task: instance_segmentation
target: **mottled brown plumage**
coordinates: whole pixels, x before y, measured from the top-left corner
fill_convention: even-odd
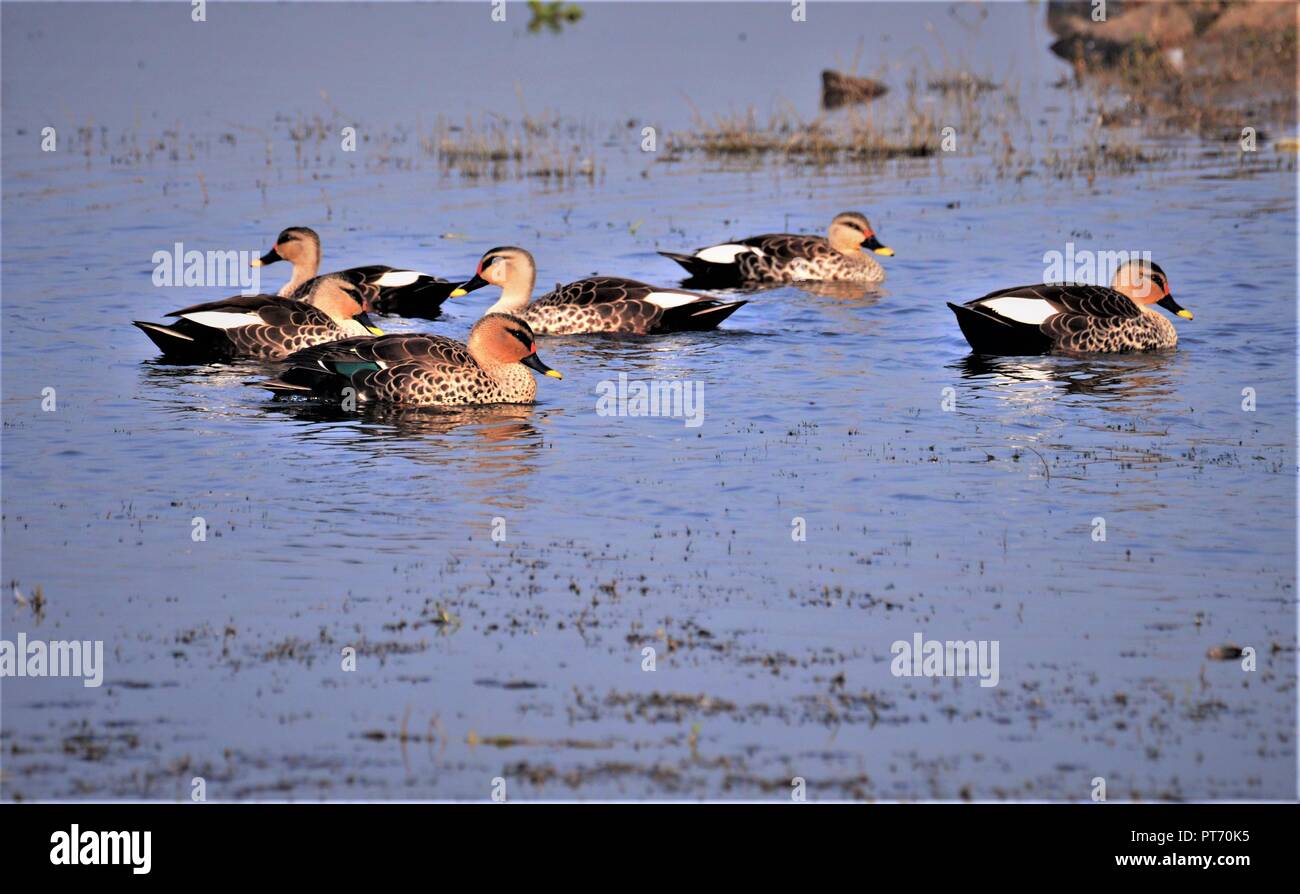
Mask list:
[[[449,406],[503,403],[532,403],[536,394],[536,382],[524,365],[556,378],[560,375],[537,359],[533,332],[523,320],[499,313],[482,317],[472,330],[467,344],[430,334],[395,334],[372,338],[351,338],[299,351],[286,359],[288,368],[282,375],[263,384],[274,392],[285,394],[310,394],[336,398],[346,395],[343,389],[351,387],[358,402],[374,402],[410,406]]]
[[[530,303],[536,276],[535,263],[530,253],[518,247],[499,247],[485,253],[470,286],[494,284],[502,287],[502,296],[487,313],[509,313],[524,319],[538,335],[560,335],[594,333],[613,333],[645,335],[677,331],[712,329],[746,302],[725,302],[703,295],[678,289],[661,288],[629,279],[604,276],[591,277],[563,285]]]
[[[1042,284],[1000,290],[961,305],[950,304],[971,347],[979,353],[1011,355],[1048,353],[1083,354],[1167,350],[1177,346],[1177,332],[1171,321],[1155,310],[1154,304],[1190,319],[1192,315],[1173,300],[1166,276],[1159,266],[1145,261],[1132,261],[1118,269],[1111,286]]]
[[[267,295],[233,297],[191,306],[168,314],[178,320],[168,325],[136,321],[135,325],[144,331],[168,357],[191,362],[208,362],[241,358],[277,360],[303,348],[373,331],[365,314],[356,303],[343,299],[322,298],[318,305]]]
[[[670,252],[659,253],[682,265],[692,276],[692,281],[702,286],[725,287],[805,281],[828,281],[878,283],[885,278],[884,269],[866,251],[892,256],[893,251],[880,243],[866,217],[858,212],[844,212],[834,218],[825,237],[789,234],[767,234],[702,248],[689,255]]]

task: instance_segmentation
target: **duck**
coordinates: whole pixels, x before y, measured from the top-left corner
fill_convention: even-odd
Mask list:
[[[501,286],[501,297],[486,313],[505,313],[525,320],[537,335],[564,335],[598,333],[645,335],[682,331],[701,331],[713,329],[747,301],[721,301],[708,296],[679,289],[662,288],[634,280],[609,276],[594,276],[559,286],[535,301],[530,301],[536,280],[536,264],[530,252],[514,246],[493,247],[482,256],[474,276],[450,293],[454,298],[486,285]]]
[[[181,362],[204,363],[241,359],[278,360],[306,347],[350,337],[382,335],[358,302],[342,293],[321,293],[308,301],[294,300],[266,294],[242,295],[195,305],[166,314],[178,318],[173,324],[133,321],[169,359]]]
[[[893,256],[893,250],[880,242],[865,214],[851,211],[835,215],[825,237],[790,234],[767,234],[705,247],[690,254],[662,251],[658,253],[680,264],[692,277],[686,284],[727,288],[758,284],[773,284],[803,281],[837,281],[875,284],[884,281],[885,270],[867,251],[883,256]]]
[[[1172,322],[1156,310],[1157,306],[1185,319],[1193,320],[1193,313],[1179,305],[1173,298],[1165,271],[1156,263],[1143,259],[1125,261],[1116,271],[1110,287],[1072,284],[1038,284],[1000,290],[959,305],[948,302],[964,335],[974,352],[990,355],[1081,354],[1155,351],[1175,348],[1179,336]]]
[[[251,264],[257,268],[283,260],[292,264],[292,277],[277,293],[282,297],[301,299],[322,292],[343,292],[358,300],[369,312],[415,318],[436,319],[440,314],[440,308],[456,284],[422,272],[379,265],[363,266],[318,276],[321,259],[320,237],[312,228],[296,226],[282,230],[271,249]]]
[[[373,338],[351,338],[307,348],[285,358],[287,369],[280,375],[261,384],[276,395],[309,395],[338,398],[346,387],[354,388],[357,402],[414,407],[443,407],[496,404],[532,404],[536,398],[537,383],[525,367],[560,380],[562,375],[542,362],[537,354],[534,333],[526,321],[508,314],[489,313],[475,323],[465,343],[433,334],[391,334]]]

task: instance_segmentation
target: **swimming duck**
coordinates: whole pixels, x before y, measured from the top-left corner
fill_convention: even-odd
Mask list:
[[[1154,304],[1190,321],[1194,315],[1173,300],[1166,274],[1157,264],[1143,260],[1126,261],[1116,272],[1110,288],[1092,285],[1029,285],[998,291],[960,305],[949,303],[969,344],[977,353],[999,355],[1027,355],[1054,352],[1073,354],[1163,350],[1175,347],[1178,335],[1172,322],[1154,309]]]
[[[309,346],[354,336],[382,334],[354,299],[340,293],[320,293],[307,302],[268,295],[238,296],[192,306],[166,314],[179,320],[169,325],[139,321],[133,322],[171,359],[194,364],[241,358],[276,360]]]
[[[538,335],[561,335],[592,333],[619,333],[641,335],[712,329],[747,301],[725,302],[685,290],[661,288],[628,279],[604,276],[591,277],[563,285],[530,303],[537,275],[533,256],[522,248],[505,246],[491,249],[483,255],[474,277],[451,293],[455,297],[488,284],[502,286],[501,298],[486,312],[512,314],[526,321]]]
[[[263,385],[277,394],[308,394],[337,397],[346,386],[355,388],[357,401],[412,406],[447,406],[534,402],[537,384],[525,366],[552,378],[562,378],[561,374],[545,365],[537,356],[533,331],[524,320],[505,314],[491,313],[480,319],[470,331],[467,344],[431,334],[394,334],[373,338],[351,338],[305,349],[287,357],[288,370]]]
[[[368,311],[410,317],[436,319],[442,305],[456,284],[421,272],[376,265],[352,268],[318,276],[321,257],[320,239],[316,232],[306,227],[291,227],[281,232],[272,248],[254,262],[252,266],[264,266],[282,260],[291,262],[293,270],[291,278],[279,291],[279,296],[300,299],[322,292],[343,292],[360,302]]]
[[[785,283],[799,281],[839,281],[878,283],[885,278],[884,269],[866,250],[890,257],[895,253],[879,241],[866,217],[859,212],[843,212],[833,219],[825,237],[788,234],[768,234],[702,248],[689,255],[664,251],[658,253],[677,262],[689,272],[692,284],[722,288],[754,284]]]

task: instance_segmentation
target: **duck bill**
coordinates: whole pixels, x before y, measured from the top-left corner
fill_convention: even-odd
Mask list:
[[[253,260],[249,266],[256,267],[264,266],[282,260],[281,256],[277,252],[274,246],[260,258]]]
[[[1190,320],[1194,318],[1193,313],[1189,310],[1182,307],[1173,299],[1172,295],[1167,295],[1157,302],[1158,305],[1175,314],[1180,317]]]
[[[561,373],[549,367],[543,363],[535,352],[524,357],[520,362],[534,370],[546,376],[558,379],[564,378]]]
[[[865,239],[862,244],[862,248],[869,249],[879,255],[890,257],[894,256],[894,251],[880,242],[876,236],[872,234]]]
[[[461,297],[473,291],[490,284],[478,274],[475,275],[457,287],[450,293],[449,298]]]
[[[379,336],[384,334],[383,330],[375,325],[367,313],[363,312],[354,316],[353,319],[360,324],[369,332],[373,335]]]

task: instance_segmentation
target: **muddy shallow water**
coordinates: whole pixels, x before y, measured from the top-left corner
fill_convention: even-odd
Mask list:
[[[793,33],[783,5],[585,5],[586,17],[560,34],[528,34],[525,20],[485,25],[486,5],[209,7],[209,22],[167,21],[158,7],[3,6],[3,637],[104,640],[104,683],[13,677],[2,682],[4,798],[186,798],[199,775],[210,799],[488,799],[500,777],[510,798],[788,798],[796,775],[814,798],[1089,798],[1101,776],[1109,798],[1290,798],[1296,794],[1295,577],[1296,156],[1164,134],[1127,133],[1150,160],[1101,174],[1002,176],[990,152],[817,167],[771,158],[658,157],[640,151],[642,121],[684,128],[692,115],[790,106],[815,115],[819,72],[866,46],[863,66],[902,94],[913,65],[959,64],[1014,91],[1039,153],[1071,151],[1089,132],[1093,97],[1066,84],[1035,7],[817,4]],[[539,351],[565,380],[540,379],[537,406],[439,413],[356,413],[276,400],[248,383],[268,372],[256,363],[194,368],[164,364],[129,322],[232,291],[154,287],[152,254],[172,247],[261,251],[284,225],[312,225],[323,235],[326,269],[377,262],[466,275],[484,248],[516,242],[537,255],[541,287],[598,271],[675,285],[679,269],[654,253],[772,230],[820,232],[835,211],[864,209],[895,254],[879,291],[823,295],[788,286],[758,293],[717,332],[643,339],[548,337]],[[1173,354],[1096,359],[973,359],[945,303],[1043,277],[1045,251],[1149,250],[1195,317]],[[595,171],[563,179],[442,169],[417,146],[437,116],[521,115],[521,100],[577,122],[564,138]],[[894,676],[891,645],[922,638],[998,642],[999,681]],[[619,377],[702,385],[702,422],[598,414],[600,388]],[[300,116],[321,116],[377,135],[353,154],[288,135]],[[494,297],[485,290],[450,302],[436,323],[385,319],[383,326],[462,336]],[[668,44],[677,63],[654,89],[617,59],[653,59]],[[1257,670],[1206,656],[1227,643],[1255,649]],[[355,39],[331,63],[310,51],[345,31]],[[58,153],[38,150],[47,123],[65,135]],[[279,45],[297,20],[318,43]],[[269,267],[262,285],[277,288],[288,271]]]

